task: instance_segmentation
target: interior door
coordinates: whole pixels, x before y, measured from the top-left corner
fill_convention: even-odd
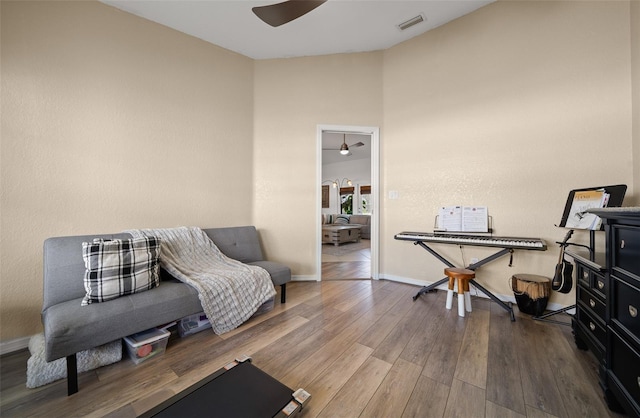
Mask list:
[[[317,263],[318,281],[326,276],[336,279],[344,278],[378,278],[378,223],[379,141],[379,131],[377,127],[371,127],[326,125],[318,127],[318,207],[319,215],[317,219],[322,219],[322,215],[335,214],[351,209],[354,215],[368,213],[370,221],[366,229],[367,240],[362,239],[359,247],[355,241],[324,244],[322,226],[319,221],[317,236],[318,248]],[[342,205],[340,189],[345,193],[351,192],[352,205]],[[361,221],[367,217],[353,218]],[[339,152],[346,147],[348,152]],[[366,202],[362,201],[366,193]],[[327,206],[327,193],[329,197]]]

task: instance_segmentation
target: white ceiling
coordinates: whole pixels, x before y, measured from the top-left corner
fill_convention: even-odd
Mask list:
[[[343,133],[331,132],[325,131],[322,135],[322,161],[323,165],[333,163],[358,160],[359,159],[371,159],[371,134]],[[349,147],[349,154],[345,155],[340,154],[339,150],[344,140]],[[363,143],[363,146],[352,147],[350,146],[359,142]]]
[[[471,12],[496,0],[447,0],[435,1],[413,0],[330,0],[300,18],[279,27],[272,27],[258,19],[251,10],[252,7],[282,2],[281,0],[265,1],[243,0],[100,0],[105,3],[130,13],[161,24],[254,59],[282,58],[371,51],[386,49]],[[427,20],[402,32],[398,27],[399,24],[420,14]]]

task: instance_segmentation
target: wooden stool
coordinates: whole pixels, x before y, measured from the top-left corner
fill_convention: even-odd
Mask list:
[[[451,309],[452,305],[454,285],[457,278],[458,290],[458,316],[465,317],[465,304],[466,306],[466,312],[472,312],[469,288],[469,280],[474,279],[475,277],[475,271],[463,268],[446,268],[444,271],[445,275],[449,278],[447,298],[446,301],[446,308]]]

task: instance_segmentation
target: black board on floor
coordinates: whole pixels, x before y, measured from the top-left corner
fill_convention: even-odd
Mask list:
[[[266,417],[292,417],[301,409],[300,404],[293,399],[294,391],[248,361],[233,362],[182,392],[176,395],[147,412],[144,417],[168,418],[173,417],[222,417],[227,418]]]

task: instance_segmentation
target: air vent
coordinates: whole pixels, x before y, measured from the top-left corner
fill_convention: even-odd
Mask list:
[[[426,18],[421,14],[419,15],[414,17],[404,22],[399,24],[398,26],[400,30],[405,30],[413,26],[426,20]]]

